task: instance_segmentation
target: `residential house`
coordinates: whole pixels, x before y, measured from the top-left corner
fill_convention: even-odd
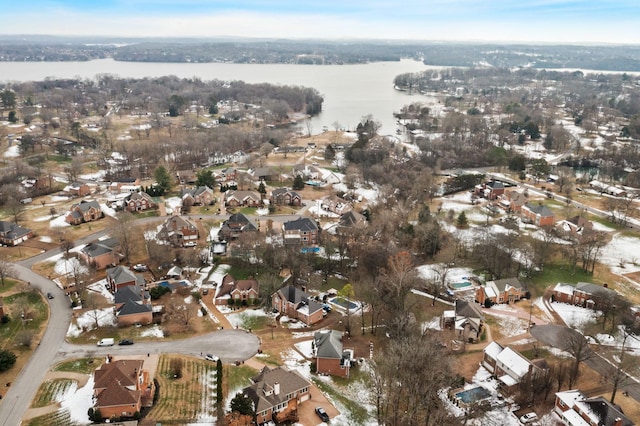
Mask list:
[[[179,183],[182,184],[194,184],[197,180],[197,176],[195,171],[193,170],[181,170],[176,172],[176,177]]]
[[[226,241],[237,238],[241,234],[247,232],[254,232],[258,230],[258,224],[242,213],[235,213],[230,216],[222,225],[218,234],[218,238]]]
[[[316,371],[320,374],[326,374],[343,377],[349,377],[349,371],[354,358],[354,352],[350,349],[344,350],[342,341],[343,333],[336,330],[322,330],[315,333],[313,343],[315,362],[316,360]]]
[[[114,237],[105,239],[97,240],[90,243],[83,247],[79,253],[80,258],[87,264],[98,270],[103,269],[109,266],[115,266],[119,263],[121,256],[119,252],[120,247],[120,243],[118,239]]]
[[[116,194],[121,193],[128,193],[139,192],[141,189],[141,183],[139,178],[129,177],[131,178],[122,178],[111,182],[108,188],[109,191]]]
[[[159,232],[158,233],[158,238],[169,242],[174,246],[183,246],[188,242],[195,242],[199,236],[199,232],[197,226],[192,221],[185,217],[177,215],[173,215],[163,223]]]
[[[7,246],[16,246],[30,238],[33,237],[33,231],[27,228],[24,228],[12,222],[0,221],[0,244]]]
[[[454,331],[455,339],[472,343],[478,341],[483,328],[484,316],[480,305],[474,302],[457,299],[455,303],[455,310],[449,311],[444,311],[441,320],[441,327],[444,329],[449,329]]]
[[[551,210],[547,207],[541,204],[526,203],[521,209],[521,213],[523,221],[534,224],[541,227],[548,226],[553,226],[555,222],[555,216]]]
[[[607,193],[605,194],[611,195],[617,197],[624,197],[628,194],[624,189],[595,180],[588,183],[591,188],[600,192],[600,194]]]
[[[352,204],[348,201],[342,198],[335,195],[326,197],[322,200],[320,206],[323,210],[331,212],[340,215],[347,213],[353,210]]]
[[[98,202],[94,200],[89,201],[84,200],[79,203],[72,205],[69,212],[65,218],[66,222],[72,225],[78,225],[82,223],[91,222],[102,218],[104,215]]]
[[[143,211],[155,208],[156,204],[151,196],[145,192],[134,192],[129,195],[124,199],[123,204],[123,209],[132,212],[136,212]]]
[[[563,424],[567,426],[635,426],[634,422],[626,416],[618,406],[613,404],[603,397],[593,397],[589,398],[580,391],[575,389],[556,393],[554,409],[555,413],[559,416]]]
[[[272,307],[278,311],[281,315],[285,315],[291,318],[299,320],[310,326],[322,320],[324,311],[321,304],[313,300],[306,292],[291,285],[288,285],[275,292],[271,297]]]
[[[347,228],[356,228],[363,227],[367,225],[367,220],[365,216],[359,213],[354,210],[351,210],[346,213],[342,214],[338,222],[338,227]]]
[[[292,172],[294,177],[299,176],[304,179],[308,179],[317,180],[320,176],[318,169],[314,166],[310,166],[307,164],[295,164],[292,168]]]
[[[299,217],[298,219],[285,222],[282,227],[283,229],[283,236],[285,244],[296,244],[306,246],[317,244],[318,240],[319,228],[315,221],[306,217]]]
[[[523,191],[517,191],[509,191],[504,193],[499,203],[500,206],[507,211],[513,213],[520,213],[522,208],[527,202],[528,198]]]
[[[600,285],[583,282],[578,282],[575,286],[570,284],[562,283],[557,283],[552,292],[551,299],[558,302],[571,304],[593,309],[598,309],[598,304],[607,301],[613,300],[617,294],[614,290],[608,288],[608,284]]]
[[[106,274],[107,286],[110,291],[114,293],[121,288],[127,286],[141,285],[144,286],[145,282],[144,278],[141,274],[136,274],[127,267],[125,266],[115,266],[117,267],[110,268],[106,270]]]
[[[234,167],[229,167],[224,169],[220,170],[220,175],[221,179],[218,181],[227,182],[233,182],[237,181],[238,177],[238,169]]]
[[[518,301],[526,295],[526,288],[521,284],[517,278],[509,278],[492,281],[490,281],[476,289],[476,301],[485,307],[488,299],[494,304],[511,303]]]
[[[136,284],[127,286],[121,287],[114,293],[114,300],[116,312],[116,317],[118,326],[124,326],[136,324],[136,323],[145,325],[153,323],[153,310],[150,297],[149,292],[145,290],[143,286]]]
[[[296,192],[292,190],[285,188],[277,188],[272,191],[270,198],[271,204],[275,205],[298,206],[302,206],[302,199],[300,195]]]
[[[216,199],[215,193],[212,189],[207,186],[201,186],[194,188],[187,188],[183,189],[182,194],[182,205],[210,205],[214,203]]]
[[[505,187],[503,182],[495,180],[490,181],[482,184],[476,185],[474,191],[475,195],[485,198],[488,200],[495,200],[502,196],[505,191]]]
[[[248,174],[255,180],[268,182],[273,181],[280,181],[280,173],[269,167],[263,167],[249,170]]]
[[[94,384],[93,388],[94,404],[94,409],[99,410],[102,418],[109,419],[133,418],[144,407],[150,407],[153,401],[154,389],[153,379],[144,367],[144,360],[119,360],[103,363],[94,373]]]
[[[281,367],[271,368],[265,366],[260,373],[251,379],[253,384],[243,389],[243,394],[252,400],[257,424],[262,424],[272,421],[277,424],[289,421],[298,421],[297,413],[298,405],[310,399],[310,383],[297,372],[287,370]]]
[[[225,206],[232,207],[260,207],[262,204],[262,200],[260,195],[258,192],[254,191],[226,190],[224,197]]]
[[[244,280],[237,280],[229,274],[226,274],[223,278],[220,288],[215,297],[215,304],[228,304],[230,299],[232,299],[234,304],[238,305],[242,304],[247,305],[253,305],[254,301],[259,298],[259,282],[252,278]]]
[[[539,364],[534,361],[530,361],[522,355],[509,347],[504,347],[494,341],[487,345],[483,351],[483,358],[481,365],[498,379],[498,386],[500,391],[508,395],[514,392],[518,384],[526,379],[536,377],[544,371],[544,367],[538,366]]]
[[[65,193],[71,195],[69,196],[82,197],[91,194],[91,189],[89,185],[85,183],[77,182],[73,182],[65,187],[63,190]]]

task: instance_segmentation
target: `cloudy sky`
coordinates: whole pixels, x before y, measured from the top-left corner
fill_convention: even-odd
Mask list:
[[[104,35],[113,36],[195,36],[208,37],[225,36],[340,39],[353,38],[487,41],[640,43],[640,0],[444,0],[294,0],[56,0],[31,0],[26,3],[2,0],[0,34]]]

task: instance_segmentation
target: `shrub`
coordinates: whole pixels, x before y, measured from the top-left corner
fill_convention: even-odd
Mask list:
[[[6,371],[12,368],[15,363],[17,358],[15,354],[13,352],[6,350],[0,350],[0,372],[5,371]]]

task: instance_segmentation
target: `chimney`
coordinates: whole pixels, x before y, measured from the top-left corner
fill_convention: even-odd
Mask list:
[[[280,391],[280,387],[279,382],[275,382],[274,385],[274,393],[275,395],[279,395]]]

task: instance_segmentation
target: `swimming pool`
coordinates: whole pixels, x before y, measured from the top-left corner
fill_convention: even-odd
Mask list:
[[[474,388],[469,389],[456,393],[454,396],[461,401],[466,404],[470,404],[476,402],[489,398],[491,394],[488,390],[479,386]]]
[[[451,283],[450,286],[454,289],[458,290],[467,288],[472,286],[473,285],[471,282],[467,281],[461,281],[463,282],[459,282]]]
[[[358,304],[352,302],[340,297],[336,297],[334,298],[329,300],[330,302],[331,303],[339,306],[346,309],[347,308],[351,310],[354,309],[358,308]]]

